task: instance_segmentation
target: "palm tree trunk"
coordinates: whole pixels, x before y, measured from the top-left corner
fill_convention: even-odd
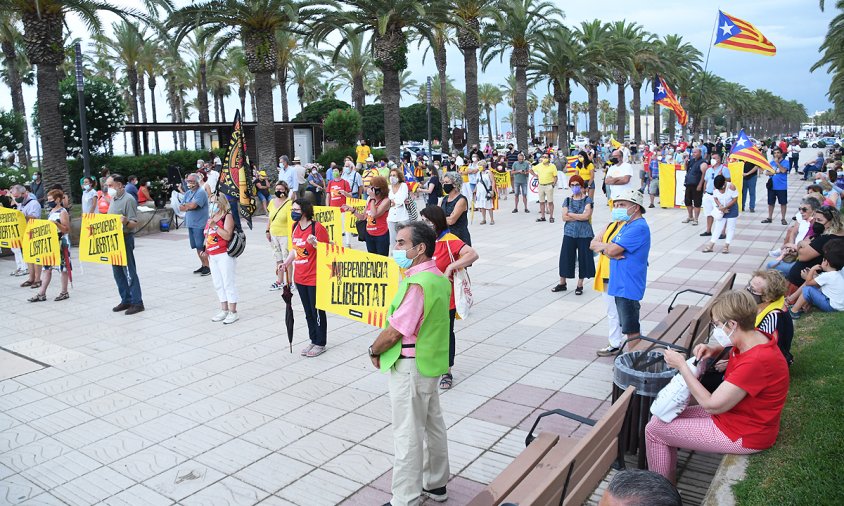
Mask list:
[[[199,122],[206,123],[210,122],[207,79],[207,67],[205,62],[200,62],[199,68],[200,74],[200,82],[197,88],[199,111],[198,109]]]
[[[221,94],[219,97],[221,122],[226,122],[226,114],[225,109],[224,96]]]
[[[215,93],[212,94],[213,98],[213,103],[215,122],[219,123],[220,122],[219,107],[219,97],[220,96]]]
[[[241,114],[245,114],[246,100],[247,91],[245,85],[241,85],[238,89],[238,94],[240,102],[240,110]]]
[[[493,143],[492,133],[491,120],[491,109],[488,105],[486,106],[485,107],[485,111],[487,123],[487,130],[488,138],[490,143]]]
[[[137,123],[139,120],[138,95],[138,75],[137,70],[133,67],[127,68],[127,76],[130,87],[130,106],[132,114],[132,121]],[[132,138],[133,153],[138,156],[141,152],[141,147],[139,135],[137,132],[132,132],[131,136]]]
[[[364,75],[355,75],[352,84],[352,98],[353,106],[362,116],[365,103]]]
[[[8,82],[11,92],[12,110],[23,118],[24,130],[24,136],[22,141],[23,147],[17,151],[18,160],[22,166],[27,167],[30,165],[30,149],[28,125],[25,103],[23,98],[22,87],[22,81],[17,66],[17,53],[13,43],[4,40],[1,51],[5,54]]]
[[[261,169],[274,173],[276,166],[276,156],[274,126],[273,89],[272,72],[260,72],[255,74],[255,94],[258,102],[257,107],[256,149],[258,156],[258,164]]]
[[[598,84],[596,83],[587,83],[588,105],[588,112],[589,124],[588,133],[590,141],[597,141],[599,137],[598,122],[598,90],[597,92]]]
[[[155,95],[155,89],[157,85],[155,76],[151,75],[149,77],[149,83],[151,104],[152,122],[157,124],[156,98]],[[160,154],[159,136],[159,132],[156,130],[153,135],[154,135],[154,142],[155,150],[156,154]]]
[[[277,80],[279,84],[280,92],[280,98],[282,110],[282,122],[289,122],[289,110],[287,90],[287,73],[286,69],[284,70],[279,70],[277,73]]]
[[[634,119],[633,132],[634,141],[638,143],[642,141],[641,123],[641,91],[642,83],[634,81],[631,85],[633,91],[632,106]]]
[[[623,83],[617,83],[617,101],[618,99],[617,110],[616,133],[617,138],[623,141],[625,135],[626,111],[626,100],[625,91],[626,81]]]
[[[253,85],[249,90],[252,114],[253,119],[257,119],[257,112],[256,97],[255,86],[253,82]]]
[[[516,85],[515,108],[516,138],[519,149],[527,150],[529,146],[528,132],[527,95],[526,66],[515,66]]]
[[[59,108],[59,85],[58,72],[56,66],[47,64],[38,64],[37,69],[37,97],[39,105],[38,118],[43,149],[43,157],[41,168],[45,188],[50,188],[56,184],[60,184],[64,188],[71,188],[66,159],[66,149],[61,114]]]
[[[138,86],[137,90],[138,96],[139,108],[141,120],[143,123],[147,123],[146,100],[146,95],[145,76],[143,72],[138,73]]]
[[[381,99],[384,110],[384,126],[389,125],[389,128],[385,128],[385,140],[387,155],[400,156],[400,112],[399,108],[400,92],[399,71],[394,69],[383,69],[383,85],[381,93]]]
[[[440,90],[439,106],[441,117],[441,131],[440,138],[441,152],[444,153],[448,152],[449,144],[448,113],[448,100],[447,77],[446,73],[447,65],[447,59],[444,39],[439,39],[441,43],[435,51],[435,61],[438,73]]]
[[[669,111],[668,128],[668,133],[670,142],[673,142],[675,136],[676,130],[676,124],[677,120],[676,115],[673,111]]]
[[[499,123],[497,113],[497,105],[496,103],[493,107],[495,122],[495,134],[496,140],[499,136]]]
[[[466,139],[469,146],[475,145],[479,144],[479,115],[478,92],[478,75],[477,52],[477,48],[468,48],[463,50],[464,58],[464,71],[466,92],[465,109],[465,119],[467,126]]]
[[[654,103],[654,114],[653,112],[654,118],[654,143],[659,144],[661,136],[660,137],[661,131],[661,125],[660,106],[656,103]]]

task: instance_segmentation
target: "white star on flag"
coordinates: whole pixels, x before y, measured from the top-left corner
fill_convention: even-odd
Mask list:
[[[732,33],[733,25],[729,25],[725,19],[724,25],[719,28],[723,31],[723,35],[731,35]]]
[[[665,94],[665,90],[661,83],[657,88],[658,95],[659,94]]]
[[[746,137],[742,137],[736,142],[737,146],[743,146],[747,144],[748,143],[748,139]]]

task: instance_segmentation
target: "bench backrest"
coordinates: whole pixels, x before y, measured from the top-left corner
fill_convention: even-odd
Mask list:
[[[681,337],[684,336],[693,320],[695,315],[695,308],[687,305],[679,305],[674,307],[672,311],[666,315],[652,331],[647,334],[647,337],[671,344],[681,341]],[[627,351],[644,350],[652,349],[655,345],[651,342],[642,339],[633,342],[627,347]]]
[[[591,429],[588,434],[573,446],[564,444],[562,440],[536,465],[535,469],[522,480],[510,494],[505,497],[505,502],[522,505],[549,506],[559,506],[564,495],[562,504],[580,506],[591,494],[605,476],[611,464],[618,457],[618,437],[631,399],[635,390],[632,386],[627,388],[601,419]]]
[[[711,320],[711,310],[716,298],[732,289],[736,278],[736,273],[728,273],[712,290],[712,294],[704,305],[698,310],[682,339],[681,345],[691,350],[698,344],[708,340]]]

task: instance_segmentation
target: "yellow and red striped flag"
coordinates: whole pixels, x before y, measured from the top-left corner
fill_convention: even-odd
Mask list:
[[[657,76],[654,82],[654,102],[669,108],[673,110],[677,117],[678,122],[685,127],[688,117],[686,112],[673,92],[662,77]]]
[[[773,57],[776,53],[776,48],[773,43],[764,36],[755,26],[748,22],[725,13],[719,10],[719,16],[716,39],[714,45],[730,49],[755,53]]]

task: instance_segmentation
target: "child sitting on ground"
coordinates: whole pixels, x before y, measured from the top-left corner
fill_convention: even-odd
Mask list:
[[[844,265],[844,240],[829,241],[823,248],[823,259],[821,264],[804,270],[805,281],[797,301],[790,311],[792,318],[799,318],[808,307],[813,306],[824,312],[844,311],[844,273],[841,269]]]

